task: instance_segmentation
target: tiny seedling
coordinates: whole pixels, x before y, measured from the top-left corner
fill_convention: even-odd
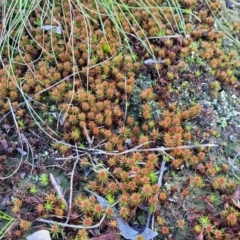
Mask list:
[[[23,119],[19,119],[18,122],[19,127],[23,129],[25,129],[25,124]]]
[[[47,186],[49,182],[49,178],[48,178],[47,174],[41,174],[39,180],[41,185],[46,186]]]

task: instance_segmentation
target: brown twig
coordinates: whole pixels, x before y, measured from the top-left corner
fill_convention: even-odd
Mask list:
[[[141,144],[133,148],[126,150],[122,152],[115,151],[109,152],[103,150],[92,148],[88,148],[84,149],[90,152],[93,152],[94,155],[103,154],[113,156],[126,154],[134,152],[146,152],[150,151],[161,152],[170,151],[176,149],[190,149],[194,148],[211,147],[215,147],[219,145],[213,144],[207,144],[189,145],[185,145],[174,147],[159,147],[153,148],[141,149],[141,147],[145,145],[150,143],[151,142],[147,142],[142,144]]]

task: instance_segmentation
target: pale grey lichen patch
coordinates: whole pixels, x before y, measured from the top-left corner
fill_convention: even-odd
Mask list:
[[[199,122],[195,124],[200,124],[202,131],[215,130],[218,134],[220,139],[227,142],[232,141],[240,140],[240,100],[238,96],[237,96],[227,89],[221,88],[216,99],[211,96],[211,90],[207,83],[202,83],[196,91],[192,94],[193,83],[189,82],[189,87],[185,88],[186,89],[181,88],[181,93],[179,96],[179,106],[181,107],[186,106],[184,107],[191,106],[192,102],[200,103],[203,109],[202,114],[199,118]]]
[[[148,103],[149,107],[150,105],[151,110],[152,118],[155,120],[159,119],[161,115],[162,112],[160,108],[159,109],[159,104],[155,101],[154,100],[150,100]]]
[[[142,107],[141,92],[146,89],[153,87],[155,80],[151,78],[150,74],[145,76],[140,74],[136,80],[135,85],[133,91],[129,100],[128,114],[129,116],[133,116],[136,120],[137,119],[141,118],[142,114]],[[152,105],[154,105],[153,102]]]

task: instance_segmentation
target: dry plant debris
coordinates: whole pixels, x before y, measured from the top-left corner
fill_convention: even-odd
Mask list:
[[[1,10],[0,67],[0,193],[1,211],[0,236],[6,239],[23,239],[35,230],[49,230],[53,239],[95,240],[108,239],[238,239],[240,235],[239,228],[240,201],[239,186],[239,167],[237,160],[239,153],[239,98],[240,94],[239,73],[239,36],[240,24],[238,18],[225,19],[226,7],[218,0],[189,0],[169,1],[165,0],[135,1],[128,0],[116,1],[80,1],[76,0],[50,1],[37,0],[32,2],[12,1],[3,1]]]

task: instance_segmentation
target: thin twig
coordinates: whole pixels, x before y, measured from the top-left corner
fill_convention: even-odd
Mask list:
[[[23,133],[21,133],[21,136],[23,140],[24,141],[27,148],[27,159],[29,155],[29,151],[31,154],[32,161],[31,166],[31,170],[30,175],[32,175],[33,169],[35,167],[34,160],[34,153],[30,143],[29,142]]]
[[[164,172],[167,168],[165,167],[166,163],[165,160],[162,160],[161,167],[158,180],[158,183],[157,183],[159,187],[159,189],[162,185],[163,174]]]
[[[124,121],[124,125],[126,123],[127,113],[127,108],[128,106],[127,107],[128,102],[128,98],[127,91],[126,86],[127,88],[126,84],[127,86],[126,81],[126,76],[124,80],[125,95],[125,106]]]
[[[106,216],[106,214],[105,212],[101,219],[99,223],[96,224],[91,226],[77,225],[63,223],[55,221],[43,219],[41,218],[37,219],[37,221],[46,223],[51,224],[56,224],[63,227],[66,227],[78,229],[92,229],[97,228],[101,225],[104,220]]]
[[[89,132],[86,127],[85,124],[83,127],[85,135],[91,149],[93,142],[93,137],[92,140],[89,136]]]
[[[142,144],[141,144],[131,149],[126,150],[122,152],[115,151],[109,152],[103,150],[92,148],[85,148],[86,151],[94,152],[95,155],[99,154],[103,154],[111,156],[121,155],[130,153],[135,152],[146,152],[150,151],[161,152],[170,151],[176,149],[189,149],[196,148],[211,147],[215,147],[219,145],[213,144],[207,144],[189,145],[185,145],[174,147],[159,147],[153,148],[141,149],[142,146],[150,143],[151,142],[147,142]],[[82,148],[81,150],[83,150]]]
[[[57,194],[60,198],[65,204],[68,209],[68,205],[66,201],[63,196],[61,187],[60,186],[56,181],[52,173],[50,173],[50,180]]]
[[[13,107],[11,108],[15,111],[20,107],[26,104],[25,101],[20,103],[19,102],[18,106],[13,108]],[[3,120],[4,121],[5,118],[11,113],[12,113],[12,110],[11,110],[6,113],[5,114],[0,120],[0,124]]]
[[[78,159],[74,162],[73,168],[71,173],[70,184],[69,202],[69,204],[68,215],[65,223],[67,224],[70,218],[70,216],[72,209],[72,204],[73,188],[73,180],[76,166],[79,161],[79,156],[77,151],[77,155]]]
[[[56,161],[62,161],[66,160],[77,159],[77,156],[69,155],[71,156],[65,157],[60,157],[53,159]]]
[[[240,171],[239,167],[236,166],[235,163],[236,158],[240,155],[240,151],[234,158],[232,161],[229,157],[228,159],[228,163],[231,167],[233,175],[239,180],[240,180],[240,178],[236,175],[235,171],[239,171],[238,172]]]
[[[57,82],[50,86],[46,88],[45,88],[36,94],[42,94],[42,93],[47,91],[52,88],[58,85],[62,82],[70,78],[71,77],[77,75],[75,74],[79,74],[79,72],[75,72],[71,74]]]
[[[160,189],[162,185],[162,181],[164,172],[167,168],[165,167],[166,163],[164,159],[163,158],[161,165],[160,171],[158,179],[158,183],[157,183],[159,187]],[[155,218],[154,214],[152,214],[152,221],[151,219],[152,226],[151,226],[153,230],[154,226]],[[158,194],[155,194],[155,198],[159,197],[158,196]],[[156,210],[156,206],[155,208],[154,212]]]

